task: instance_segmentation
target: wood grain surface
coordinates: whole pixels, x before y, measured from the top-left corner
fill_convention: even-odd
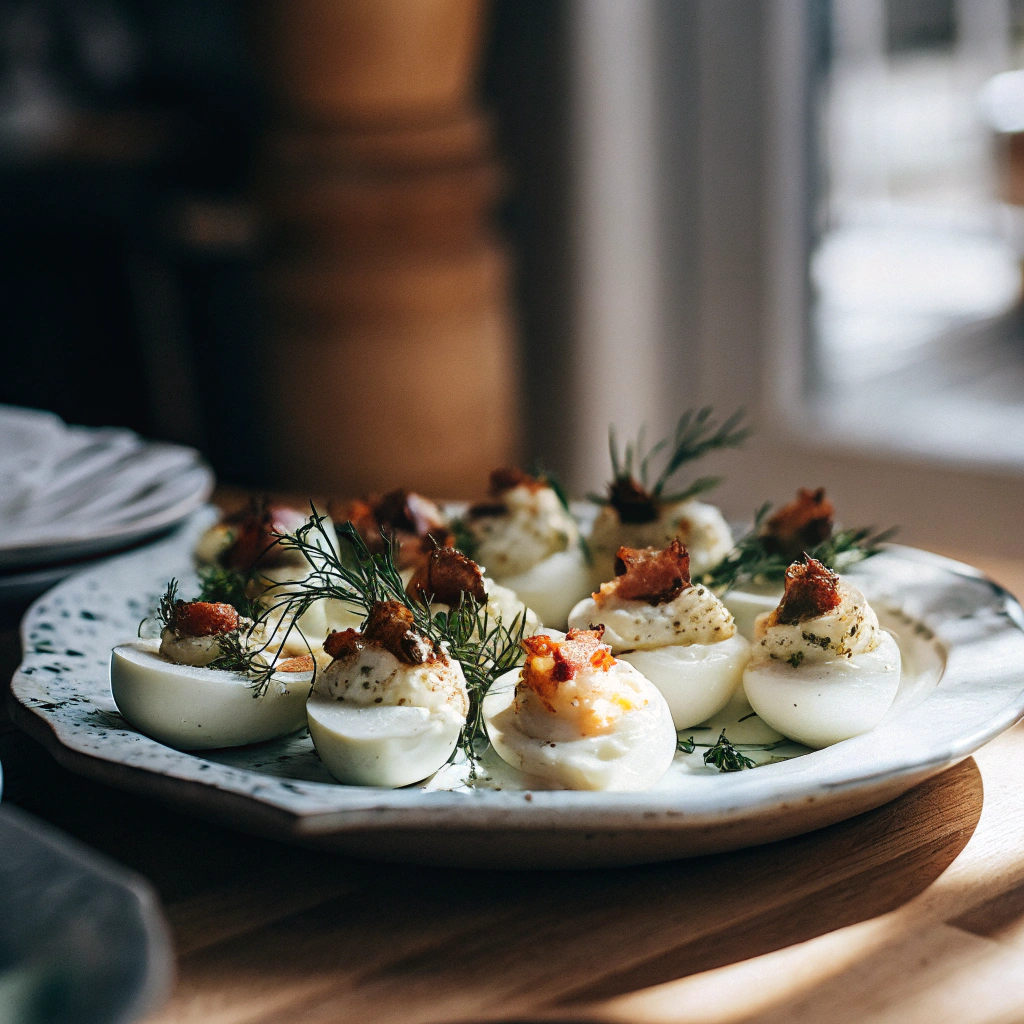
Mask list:
[[[0,731],[0,754],[6,774],[5,798],[63,828],[147,877],[161,896],[178,952],[178,979],[172,998],[149,1024],[382,1021],[400,1024],[489,1021],[754,1022],[941,1022],[1003,1024],[1024,1020],[1024,725],[1008,732],[963,763],[880,810],[796,839],[736,853],[634,869],[552,872],[474,872],[371,864],[293,848],[207,825],[65,772],[26,736]],[[1021,593],[1024,566],[989,561],[987,570]],[[6,663],[16,655],[9,632],[0,645]]]

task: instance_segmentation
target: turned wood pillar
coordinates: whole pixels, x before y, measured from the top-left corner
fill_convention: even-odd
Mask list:
[[[263,279],[270,320],[262,401],[275,434],[267,454],[279,486],[356,493],[403,485],[446,496],[479,494],[490,469],[515,457],[517,395],[506,254],[491,221],[501,185],[488,122],[472,96],[485,12],[481,0],[274,0],[261,8],[260,48],[275,106],[260,164],[257,194],[273,243]]]

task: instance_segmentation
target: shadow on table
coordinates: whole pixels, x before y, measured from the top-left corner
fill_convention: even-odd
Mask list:
[[[162,897],[180,956],[180,984],[163,1021],[189,1014],[200,1020],[205,1003],[234,1006],[239,1020],[373,1019],[401,1022],[550,1019],[584,1013],[588,1004],[757,956],[890,911],[922,892],[959,854],[976,827],[982,807],[982,777],[970,759],[884,807],[819,831],[759,848],[638,868],[556,872],[464,871],[365,863],[238,834],[190,819],[142,799],[69,775],[26,738],[7,735],[7,797],[149,877]]]

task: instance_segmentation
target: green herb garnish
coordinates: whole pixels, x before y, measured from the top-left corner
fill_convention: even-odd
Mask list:
[[[246,573],[216,565],[210,565],[199,568],[200,591],[197,599],[201,601],[226,603],[233,606],[241,615],[255,620],[259,617],[260,607],[258,599],[254,600],[249,597],[249,589],[253,579],[253,573]]]
[[[745,534],[725,558],[701,577],[702,584],[723,593],[742,583],[783,583],[787,569],[794,559],[774,549],[763,534],[762,528],[772,507],[766,502],[756,513],[752,529]],[[826,539],[808,548],[805,553],[834,571],[875,555],[882,550],[882,545],[896,533],[896,527],[875,533],[874,527],[833,531]]]
[[[697,411],[690,409],[680,417],[673,435],[658,442],[648,450],[645,443],[645,429],[641,428],[636,440],[625,445],[621,452],[614,427],[609,429],[609,450],[613,477],[606,496],[590,494],[589,499],[600,504],[613,504],[623,522],[641,523],[657,520],[660,505],[682,502],[714,488],[721,482],[721,477],[698,477],[680,490],[666,494],[667,487],[683,466],[699,459],[711,452],[740,446],[751,433],[751,427],[742,424],[746,413],[739,409],[720,425],[716,424],[711,407],[705,407]],[[660,472],[651,480],[652,459],[668,453]]]
[[[725,730],[723,728],[716,743],[703,754],[704,765],[713,765],[718,768],[720,772],[734,772],[756,767],[756,762],[742,753],[726,738]]]

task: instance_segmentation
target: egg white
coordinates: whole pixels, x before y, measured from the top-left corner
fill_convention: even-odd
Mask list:
[[[620,660],[631,664],[658,688],[668,704],[675,730],[690,728],[706,721],[725,707],[741,685],[745,668],[750,656],[750,644],[737,633],[728,639],[712,644],[673,645],[649,650],[639,650],[615,655]]]
[[[620,662],[610,670],[631,675],[646,699],[646,704],[622,715],[610,732],[600,735],[554,740],[533,736],[525,731],[515,708],[515,692],[520,670],[516,669],[499,677],[483,701],[483,714],[490,742],[498,755],[507,763],[525,773],[550,780],[567,789],[634,792],[649,789],[661,779],[671,764],[675,754],[677,738],[670,711],[660,692],[633,667]]]
[[[334,661],[318,675],[316,686],[306,705],[309,731],[321,760],[338,781],[347,784],[396,788],[424,780],[447,762],[454,750],[466,716],[468,697],[461,665],[455,660],[434,660],[412,665],[402,663],[391,653],[370,644],[358,652]]]
[[[500,583],[510,590],[536,614],[542,624],[565,629],[569,613],[578,601],[587,596],[592,589],[592,571],[579,545],[548,556],[524,572],[517,575],[504,577]]]
[[[427,708],[416,706],[356,706],[314,693],[305,704],[309,730],[320,759],[335,778],[344,784],[396,788],[421,781],[431,775],[447,762],[456,746],[462,723],[450,717],[434,714]]]
[[[764,721],[787,737],[811,747],[820,748],[869,731],[878,725],[895,698],[901,675],[901,659],[898,644],[891,634],[882,632],[877,648],[848,658],[841,657],[794,666],[783,660],[757,660],[750,663],[743,674],[743,686],[751,706]]]
[[[239,673],[173,663],[158,653],[159,640],[143,640],[116,646],[111,655],[110,675],[112,696],[122,716],[142,732],[170,746],[185,750],[220,748],[260,742],[291,733],[305,726],[305,705],[313,672],[274,673],[263,696],[254,697],[250,679]]]
[[[771,611],[778,605],[785,591],[781,582],[761,585],[747,584],[740,588],[728,590],[721,598],[722,602],[733,616],[738,632],[748,640],[752,641],[754,637],[754,626],[756,618],[762,613]]]

